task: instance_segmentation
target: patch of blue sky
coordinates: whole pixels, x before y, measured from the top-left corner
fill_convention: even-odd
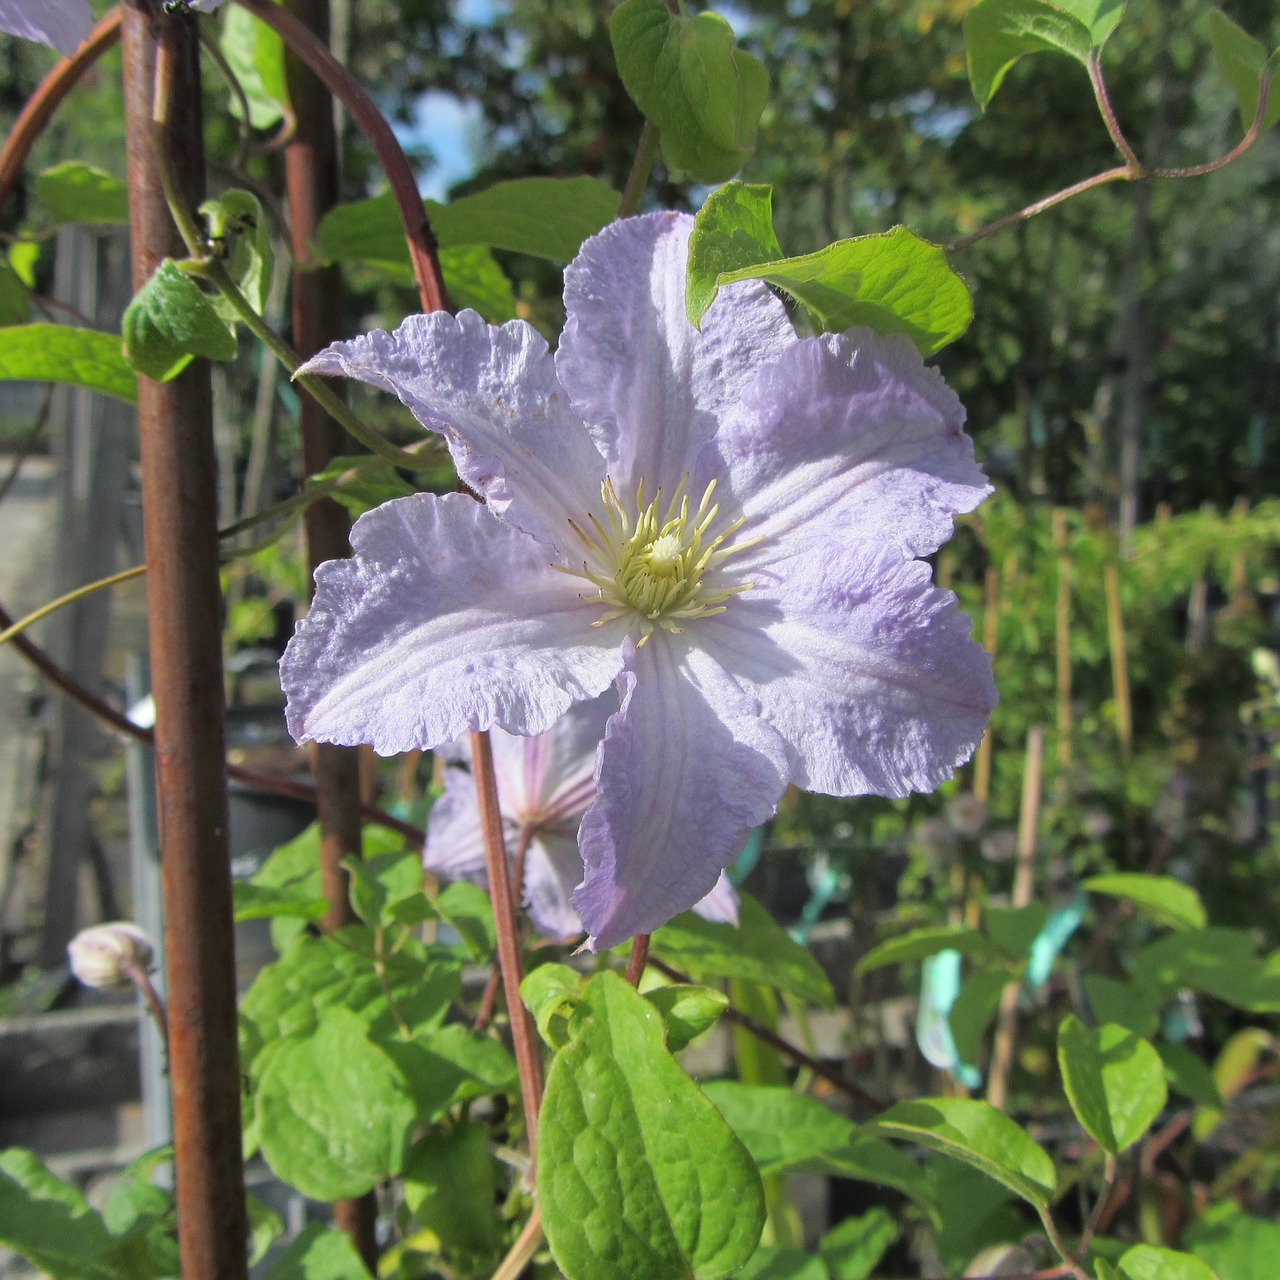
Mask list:
[[[452,94],[433,90],[423,95],[416,103],[414,121],[408,125],[398,125],[395,130],[403,146],[428,148],[434,161],[419,178],[419,188],[423,196],[438,200],[446,200],[449,187],[474,172],[482,144],[483,114],[480,105],[473,101],[464,101]]]

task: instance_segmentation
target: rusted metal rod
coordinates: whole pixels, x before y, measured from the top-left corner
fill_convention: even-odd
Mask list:
[[[179,1244],[184,1280],[243,1280],[247,1273],[230,866],[228,852],[219,571],[210,377],[207,363],[198,359],[174,380],[161,384],[139,376],[138,399],[152,681],[156,705],[155,750],[161,859]],[[124,77],[133,285],[140,289],[166,255],[183,252],[166,202],[153,143],[153,100],[157,59],[162,55],[172,69],[167,145],[172,175],[193,208],[204,187],[198,40],[194,16],[166,12],[160,0],[126,0],[123,17]]]
[[[290,51],[286,63],[290,98],[297,122],[285,154],[294,268],[292,275],[293,346],[306,359],[341,336],[341,283],[339,267],[309,267],[314,237],[322,217],[340,199],[340,165],[331,98],[318,78]],[[330,905],[322,923],[327,931],[354,922],[342,859],[362,852],[362,822],[358,749],[317,742],[311,749],[320,836],[320,863],[323,892]],[[331,498],[323,498],[306,507],[304,522],[311,581],[320,562],[350,556],[349,518],[344,508]],[[302,393],[299,412],[304,476],[323,472],[343,448],[344,432],[313,398]],[[377,1271],[377,1197],[371,1192],[334,1203],[334,1217],[372,1273]],[[330,18],[328,0],[288,0],[288,8],[323,44],[328,45]]]

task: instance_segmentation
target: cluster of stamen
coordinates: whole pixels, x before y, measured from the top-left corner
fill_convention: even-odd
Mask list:
[[[570,526],[589,552],[580,569],[557,566],[562,571],[583,578],[594,586],[605,609],[595,626],[625,615],[636,615],[643,623],[644,641],[656,626],[678,633],[686,620],[724,612],[726,599],[750,588],[750,583],[728,586],[708,580],[708,575],[729,557],[755,544],[759,538],[726,545],[745,521],[740,518],[712,535],[711,530],[721,508],[712,501],[717,482],[710,481],[695,509],[685,492],[688,476],[682,479],[664,508],[661,491],[646,505],[643,480],[637,488],[634,516],[620,500],[610,478],[601,485],[605,519],[589,513],[590,530],[571,520]]]

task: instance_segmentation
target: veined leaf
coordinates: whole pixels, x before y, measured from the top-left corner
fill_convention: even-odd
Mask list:
[[[979,105],[985,109],[1011,67],[1022,57],[1030,53],[1049,51],[1064,53],[1085,65],[1096,42],[1090,26],[1063,6],[1044,0],[981,0],[966,14],[963,25],[971,86]]]
[[[0,328],[0,380],[52,381],[97,391],[129,403],[135,403],[137,395],[136,375],[123,358],[119,335],[55,324],[38,323]]]

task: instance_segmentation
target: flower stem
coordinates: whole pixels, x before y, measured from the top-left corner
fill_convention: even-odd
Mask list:
[[[629,216],[636,212],[655,163],[660,139],[659,131],[651,121],[646,120],[641,133],[636,154],[623,191],[617,217],[621,218]]]
[[[143,998],[150,1014],[156,1024],[165,1053],[167,1065],[168,1045],[168,1020],[165,1006],[147,972],[132,960],[122,959],[119,964],[120,971],[135,987]]]
[[[650,943],[650,933],[641,933],[634,936],[631,950],[625,974],[626,981],[634,987],[638,987],[648,960]]]
[[[516,1241],[493,1275],[492,1280],[518,1280],[543,1239],[543,1233],[539,1207],[535,1204],[530,1217]]]
[[[1075,1278],[1075,1280],[1090,1280],[1088,1274],[1079,1264],[1075,1257],[1067,1248],[1047,1207],[1040,1207],[1038,1211],[1040,1218],[1050,1242],[1063,1260],[1066,1269],[1065,1274]]]
[[[147,571],[144,563],[79,587],[47,603],[0,631],[0,647],[29,627],[59,609],[99,590],[107,588],[142,575]]]
[[[520,947],[507,863],[507,857],[493,764],[491,743],[487,732],[474,732],[470,735],[473,766],[485,853],[487,875],[494,914],[499,962],[519,1071],[531,1160],[536,1157],[536,1131],[542,1091],[541,1064],[533,1022],[520,997],[519,990],[522,978]]]

